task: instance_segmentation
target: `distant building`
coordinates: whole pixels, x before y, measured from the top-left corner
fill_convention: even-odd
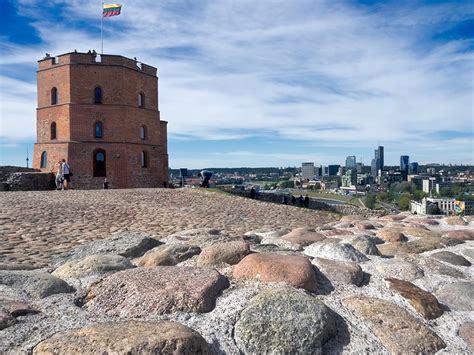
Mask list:
[[[361,163],[356,163],[356,170],[358,174],[363,173],[363,169],[364,167],[363,163],[359,162]]]
[[[403,172],[401,173],[406,172],[407,175],[408,174],[409,168],[409,156],[405,155],[401,155],[403,156],[400,156],[400,171]]]
[[[315,176],[315,170],[314,163],[312,162],[305,162],[307,163],[302,163],[301,174],[302,179],[305,180],[313,180]]]
[[[471,215],[474,210],[474,201],[459,201],[455,199],[445,198],[424,198],[421,202],[411,201],[411,212],[418,214],[434,214],[441,213],[446,215],[461,214],[467,215]]]
[[[436,170],[433,166],[432,168],[428,168],[427,167],[426,172],[431,175],[435,175],[436,174]]]
[[[352,169],[356,168],[356,157],[354,156],[347,156],[346,159],[345,164],[345,168],[348,169]]]
[[[344,187],[355,187],[357,184],[357,174],[355,170],[353,169],[348,169],[344,175],[342,177],[341,182],[341,186]]]
[[[328,165],[328,175],[331,176],[337,176],[340,166],[341,165]]]
[[[375,150],[375,158],[378,159],[379,159],[380,168],[379,169],[383,170],[385,165],[384,164],[384,147],[379,145],[377,150]]]
[[[417,162],[413,162],[409,164],[408,174],[413,175],[413,174],[417,174],[418,172],[418,170],[419,166]]]

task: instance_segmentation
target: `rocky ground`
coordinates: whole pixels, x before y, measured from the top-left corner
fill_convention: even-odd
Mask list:
[[[402,214],[365,219],[355,216],[340,216],[195,190],[112,190],[106,191],[31,192],[1,194],[0,297],[0,353],[70,354],[77,353],[297,353],[472,353],[474,349],[474,269],[474,220],[470,217],[425,218]]]

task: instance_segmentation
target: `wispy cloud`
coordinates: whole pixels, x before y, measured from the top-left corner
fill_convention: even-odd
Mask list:
[[[469,132],[473,133],[473,37],[463,36],[452,38],[439,36],[462,21],[474,19],[473,8],[468,2],[428,4],[420,2],[391,2],[373,6],[359,5],[353,2],[304,0],[293,2],[278,0],[167,1],[123,0],[123,15],[105,21],[105,52],[129,56],[158,67],[160,78],[160,107],[163,119],[169,120],[169,136],[180,139],[236,140],[259,136],[320,143],[329,147],[335,145],[372,147],[378,143],[402,146],[408,153],[429,156],[431,147],[443,146],[433,159],[473,161],[472,144],[462,145],[438,134],[438,142],[431,142],[429,137],[445,131]],[[83,51],[100,46],[100,4],[84,0],[47,2],[36,0],[23,0],[18,3],[18,12],[29,18],[42,42],[31,46],[19,45],[0,37],[0,47],[3,51],[0,66],[3,73],[22,66],[30,66],[46,52],[57,54],[75,49]],[[22,136],[10,117],[15,117],[34,127],[34,97],[21,95],[21,83],[9,79],[1,86],[9,90],[2,99],[2,136]],[[23,79],[29,89],[34,83],[34,72],[29,80]],[[293,153],[295,161],[301,158]]]

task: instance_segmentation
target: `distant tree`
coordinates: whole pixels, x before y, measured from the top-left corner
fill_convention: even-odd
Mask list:
[[[410,193],[416,190],[416,186],[410,182],[403,181],[403,182],[396,183],[392,184],[391,188],[393,189],[393,192],[398,193]]]
[[[414,199],[419,201],[428,196],[429,195],[425,192],[421,190],[416,190],[414,191],[413,192],[413,197]]]
[[[399,208],[402,210],[407,210],[410,208],[411,196],[411,195],[406,193],[401,195],[398,201]]]
[[[383,201],[388,201],[390,200],[390,196],[388,192],[382,192],[378,193],[376,197],[378,201],[385,202]]]
[[[293,188],[294,186],[294,182],[292,181],[287,180],[283,180],[279,182],[278,181],[278,186],[282,188]]]
[[[374,194],[370,193],[368,193],[365,199],[364,203],[366,207],[370,209],[374,209],[376,201],[376,196]]]

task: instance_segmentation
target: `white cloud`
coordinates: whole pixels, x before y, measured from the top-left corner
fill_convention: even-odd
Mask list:
[[[403,145],[412,149],[428,149],[426,138],[416,136],[412,132],[460,131],[473,132],[473,81],[472,40],[431,42],[425,32],[442,27],[447,29],[456,21],[473,18],[473,9],[463,5],[445,4],[425,6],[382,6],[375,12],[338,2],[304,0],[296,2],[279,0],[253,1],[169,1],[123,0],[122,15],[104,21],[106,52],[126,55],[158,67],[160,78],[160,107],[163,119],[169,120],[169,136],[183,135],[212,140],[246,138],[254,132],[269,131],[282,138],[323,142],[328,145],[336,144],[373,146],[375,142]],[[82,51],[99,47],[100,5],[89,1],[55,2],[59,11],[74,17],[65,22],[53,22],[41,12],[42,1],[24,0],[18,5],[22,13],[36,18],[33,24],[43,41],[40,45],[28,47],[2,42],[5,52],[0,59],[0,65],[5,68],[21,63],[32,64],[46,52],[57,54],[75,49]],[[17,99],[18,82],[8,82],[9,93],[2,97],[2,128],[8,136],[17,137],[22,135],[11,121],[5,122],[3,117],[20,117],[25,125],[34,122],[30,116],[35,109],[25,107],[33,102],[30,97]],[[459,155],[458,144],[441,144],[445,149],[437,153],[439,158],[456,160]],[[472,144],[460,149],[465,158],[472,154]],[[74,22],[82,20],[90,26],[77,26]],[[175,47],[193,54],[180,55]]]

